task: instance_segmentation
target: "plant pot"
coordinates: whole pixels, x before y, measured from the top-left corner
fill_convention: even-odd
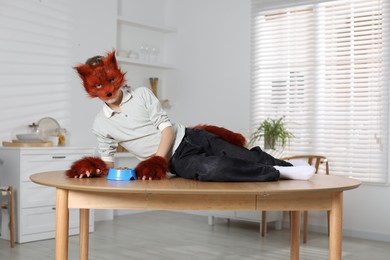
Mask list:
[[[269,137],[265,137],[264,140],[264,149],[268,150],[272,149],[275,150],[275,139]]]

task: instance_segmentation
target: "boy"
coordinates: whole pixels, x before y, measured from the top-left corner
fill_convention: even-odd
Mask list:
[[[226,129],[210,126],[201,126],[194,128],[186,128],[182,125],[171,123],[166,113],[158,100],[148,88],[144,87],[133,89],[125,86],[125,75],[119,68],[113,51],[104,57],[98,56],[88,59],[86,63],[75,67],[89,96],[103,101],[103,108],[96,117],[93,126],[93,131],[97,138],[99,152],[102,159],[86,158],[75,163],[67,173],[69,177],[81,178],[86,177],[99,176],[113,166],[113,156],[119,143],[142,161],[136,168],[136,172],[139,179],[148,180],[164,178],[168,170],[181,177],[203,181],[275,181],[281,178],[308,180],[314,173],[314,168],[310,166],[293,166],[288,162],[279,160],[264,152],[258,146],[249,150],[243,147],[245,140],[242,135],[234,133]]]

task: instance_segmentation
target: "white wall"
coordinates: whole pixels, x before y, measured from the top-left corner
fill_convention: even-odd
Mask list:
[[[166,92],[173,106],[170,112],[172,118],[186,125],[205,124],[213,124],[226,127],[233,130],[245,132],[249,127],[250,57],[250,1],[232,0],[169,0],[167,4],[167,23],[178,28],[178,32],[172,43],[171,49],[178,69],[172,71],[168,79]]]
[[[116,22],[115,17],[117,10],[116,1],[106,0],[85,0],[81,1],[75,0],[71,0],[71,4],[73,9],[73,32],[74,36],[72,44],[72,51],[73,55],[72,60],[75,66],[80,63],[84,63],[88,58],[97,55],[103,55],[107,52],[112,50],[115,46],[115,35]],[[76,71],[71,79],[71,87],[72,103],[71,112],[72,120],[70,128],[71,132],[71,144],[81,146],[96,146],[96,139],[91,130],[92,124],[95,116],[100,109],[102,104],[99,99],[90,99],[86,94]]]
[[[167,51],[173,54],[172,60],[176,62],[177,70],[167,72],[164,86],[164,95],[170,99],[172,107],[168,112],[173,120],[188,125],[203,123],[215,124],[239,131],[249,128],[250,62],[250,0],[166,0],[166,24],[179,28],[177,34],[172,39],[172,48]],[[390,241],[390,208],[387,203],[390,196],[390,186],[362,185],[359,189],[345,192],[344,221],[345,234],[348,235]],[[91,0],[83,1],[72,0],[75,7],[77,39],[74,44],[74,60],[82,63],[87,57],[110,49],[115,40],[114,30],[116,6],[115,1],[103,0],[95,1]],[[72,87],[73,102],[72,117],[72,135],[74,143],[87,145],[96,143],[89,129],[95,113],[100,107],[100,103],[89,100],[85,96],[76,77]],[[313,230],[326,231],[325,214],[313,212],[310,218],[310,226]]]
[[[381,240],[390,242],[390,209],[389,205],[390,191],[390,186],[363,185],[359,188],[345,193],[344,200],[344,223],[345,235],[348,235],[356,237],[363,237],[376,240]]]

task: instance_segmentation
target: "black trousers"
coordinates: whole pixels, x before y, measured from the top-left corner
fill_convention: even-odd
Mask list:
[[[260,149],[260,147],[255,147],[249,150],[229,143],[217,136],[204,130],[187,128],[185,136],[179,146],[170,160],[171,172],[184,178],[193,179],[203,181],[222,181],[227,182],[252,181],[256,182],[275,181],[279,179],[280,172],[273,167],[275,165],[282,166],[293,166],[289,163],[275,158]]]

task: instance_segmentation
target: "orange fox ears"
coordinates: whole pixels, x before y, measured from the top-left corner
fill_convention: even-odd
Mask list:
[[[114,51],[108,53],[103,59],[103,64],[106,66],[112,66],[116,69],[118,69],[118,66],[115,55],[115,50],[112,50]]]
[[[85,64],[80,64],[82,65],[79,65],[73,68],[76,69],[81,79],[83,79],[89,75],[90,75],[93,70],[89,65]]]

